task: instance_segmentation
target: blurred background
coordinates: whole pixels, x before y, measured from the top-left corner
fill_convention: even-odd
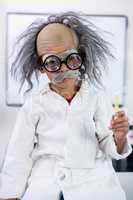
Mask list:
[[[71,11],[82,12],[89,15],[122,15],[127,16],[128,20],[127,33],[127,40],[125,69],[126,69],[124,76],[126,81],[125,90],[125,96],[124,107],[126,107],[126,111],[130,122],[130,126],[129,137],[132,144],[133,142],[133,89],[133,28],[133,0],[92,0],[94,1],[86,0],[69,0],[65,1],[61,0],[41,0],[35,1],[27,0],[19,1],[11,0],[13,1],[5,0],[0,0],[0,166],[2,166],[3,161],[6,150],[12,131],[17,115],[19,108],[18,106],[8,106],[6,96],[7,98],[6,82],[7,76],[6,76],[8,64],[7,60],[8,56],[7,39],[7,19],[6,17],[8,12],[31,13],[53,13],[67,11]],[[114,166],[120,179],[121,183],[125,190],[127,195],[127,200],[133,200],[133,192],[132,188],[133,182],[133,155],[130,155],[126,160],[114,162]],[[121,74],[117,74],[118,77]]]

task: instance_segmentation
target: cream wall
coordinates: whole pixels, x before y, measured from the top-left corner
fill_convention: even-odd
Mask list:
[[[129,19],[128,39],[127,62],[127,85],[126,104],[129,117],[131,122],[133,123],[133,105],[132,107],[133,99],[133,89],[132,91],[133,85],[133,46],[133,0],[91,0],[93,1],[87,0],[69,0],[65,1],[61,0],[53,1],[55,0],[36,0],[38,1],[24,0],[21,1],[17,0],[0,0],[0,139],[0,166],[2,163],[5,151],[16,117],[18,108],[7,107],[5,103],[5,95],[6,97],[5,88],[5,67],[6,69],[5,62],[6,57],[5,44],[5,27],[6,29],[5,18],[6,12],[10,11],[11,12],[50,12],[57,12],[70,10],[73,11],[81,11],[88,14],[120,14],[127,15]],[[133,198],[130,198],[133,194],[130,190],[130,196],[128,193],[128,200]]]

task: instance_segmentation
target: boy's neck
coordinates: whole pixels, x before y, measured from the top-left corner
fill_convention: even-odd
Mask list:
[[[71,80],[67,80],[67,81],[57,85],[55,85],[51,83],[49,84],[51,89],[56,92],[60,95],[64,97],[66,99],[72,98],[76,93],[79,89],[80,88],[78,84],[77,85],[77,81],[73,80],[69,79]]]

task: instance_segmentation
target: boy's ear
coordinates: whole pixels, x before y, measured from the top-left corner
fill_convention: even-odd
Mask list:
[[[42,67],[39,68],[39,69],[41,73],[45,73],[46,72],[44,68]]]
[[[41,65],[43,64],[42,59],[39,55],[37,62],[38,68],[38,69],[41,73],[45,73],[45,68]]]

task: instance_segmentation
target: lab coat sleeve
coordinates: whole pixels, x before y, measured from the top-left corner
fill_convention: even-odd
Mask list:
[[[113,113],[113,108],[107,94],[103,91],[101,92],[99,92],[97,96],[96,110],[94,118],[95,123],[96,127],[96,136],[97,136],[100,148],[105,154],[113,159],[115,159],[117,160],[126,158],[132,151],[132,148],[129,142],[128,138],[127,136],[126,141],[123,152],[120,155],[117,151],[117,149],[113,136],[113,131],[109,129],[110,124]]]
[[[26,183],[32,167],[32,163],[31,154],[33,150],[34,144],[35,129],[35,125],[38,117],[33,115],[33,107],[30,103],[30,100],[27,100],[20,110],[12,133],[9,142],[4,161],[2,169],[0,175],[0,199],[13,198],[13,197],[20,198],[23,193],[25,189]]]

